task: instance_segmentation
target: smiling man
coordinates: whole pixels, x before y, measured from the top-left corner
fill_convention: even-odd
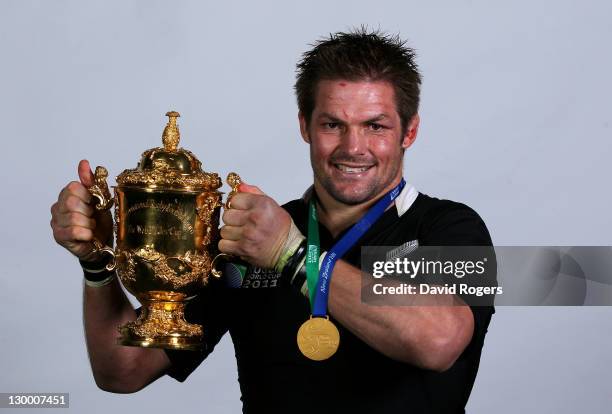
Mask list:
[[[403,186],[403,154],[417,139],[420,78],[412,52],[399,38],[361,30],[350,33],[339,33],[317,43],[299,62],[296,88],[301,136],[309,146],[315,184],[304,196],[281,207],[255,187],[244,185],[224,215],[220,250],[241,257],[251,264],[242,283],[243,290],[278,280],[279,288],[262,292],[243,293],[244,308],[262,311],[237,323],[245,326],[231,334],[237,347],[254,347],[238,356],[239,366],[246,374],[242,392],[262,410],[306,411],[315,406],[318,411],[390,413],[463,412],[475,378],[484,338],[494,308],[490,307],[468,307],[456,295],[443,294],[421,299],[431,306],[369,306],[361,302],[360,246],[397,246],[412,242],[423,245],[491,245],[490,236],[481,218],[466,205],[423,195],[410,185]],[[327,302],[327,317],[339,327],[340,344],[336,353],[324,362],[309,362],[292,343],[296,330],[316,311],[317,302]],[[319,278],[327,277],[329,289],[308,283],[306,253],[311,246],[309,226],[318,225],[322,253],[319,269],[332,265],[331,275],[319,270]],[[358,238],[350,237],[354,225],[382,203],[382,210],[372,226]],[[345,241],[351,246],[336,262],[326,257]],[[402,190],[393,203],[385,200],[392,192]],[[284,281],[303,297],[285,289]],[[318,290],[311,296],[313,285]]]
[[[219,250],[241,258],[243,263],[228,264],[224,283],[212,282],[187,308],[187,319],[205,326],[206,351],[196,352],[120,347],[114,345],[114,327],[134,318],[135,313],[116,281],[103,285],[85,285],[85,324],[88,348],[96,382],[103,389],[115,392],[135,392],[165,373],[183,382],[205,358],[227,331],[231,334],[236,353],[243,407],[245,413],[349,412],[354,413],[463,413],[477,372],[485,335],[494,308],[468,306],[452,293],[426,298],[416,297],[414,306],[369,306],[361,301],[360,251],[362,246],[447,245],[491,245],[491,238],[481,218],[466,205],[427,196],[403,180],[403,154],[416,140],[419,124],[418,106],[421,79],[412,52],[399,38],[363,29],[348,33],[338,33],[318,42],[299,62],[296,89],[301,136],[309,146],[314,182],[303,197],[281,206],[255,186],[243,184],[224,214]],[[92,185],[92,175],[85,160],[79,166],[80,183],[72,183],[64,189],[52,210],[55,239],[83,260],[90,259],[92,232],[105,241],[109,235],[108,221],[108,217],[98,217],[87,203],[90,199],[85,187]]]

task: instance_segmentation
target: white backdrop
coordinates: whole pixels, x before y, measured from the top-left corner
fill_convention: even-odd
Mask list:
[[[0,110],[2,122],[0,276],[0,392],[70,392],[72,412],[104,413],[113,410],[161,413],[180,408],[228,414],[241,410],[231,341],[226,337],[214,353],[183,385],[165,377],[135,395],[116,395],[97,390],[90,373],[82,332],[81,279],[76,260],[52,242],[49,209],[63,185],[76,178],[76,164],[82,157],[106,166],[113,176],[135,165],[142,150],[158,145],[167,109],[179,110],[183,145],[198,155],[207,170],[223,175],[233,169],[281,202],[297,197],[312,180],[306,145],[300,140],[293,88],[295,62],[316,38],[363,23],[403,36],[417,50],[423,77],[420,137],[406,155],[406,178],[423,193],[464,202],[478,211],[486,222],[496,245],[611,245],[610,191],[612,63],[610,54],[612,5],[605,1],[532,1],[492,2],[472,0],[436,2],[340,1],[277,2],[131,1],[5,1],[0,1]],[[468,407],[469,412],[605,413],[612,403],[611,308],[498,308],[486,341],[479,374]]]

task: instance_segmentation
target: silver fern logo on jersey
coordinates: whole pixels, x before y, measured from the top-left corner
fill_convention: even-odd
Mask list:
[[[419,245],[418,240],[412,240],[404,243],[398,247],[394,249],[387,252],[386,257],[386,261],[391,261],[397,258],[402,258],[408,255],[418,248]]]

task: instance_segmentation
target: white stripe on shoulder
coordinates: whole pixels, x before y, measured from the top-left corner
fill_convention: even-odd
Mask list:
[[[401,192],[398,196],[395,201],[395,205],[398,213],[398,217],[401,217],[409,209],[416,199],[418,195],[418,192],[415,187],[411,184],[407,183]]]

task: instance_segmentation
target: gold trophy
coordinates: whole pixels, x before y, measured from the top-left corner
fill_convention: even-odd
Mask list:
[[[106,269],[116,271],[125,288],[143,304],[138,319],[119,327],[118,344],[134,346],[197,350],[202,346],[203,330],[200,325],[188,323],[184,317],[184,305],[206,284],[210,275],[221,277],[214,267],[217,250],[219,218],[222,195],[218,190],[222,184],[218,174],[204,172],[198,159],[189,151],[178,147],[180,136],[177,124],[178,111],[165,114],[170,118],[162,135],[163,147],[152,148],[143,153],[137,168],[124,170],[116,179],[113,198],[106,182],[107,170],[100,166],[95,169],[95,183],[89,190],[96,201],[96,208],[103,211],[115,204],[115,224],[116,246],[114,250],[94,239],[94,248],[113,256]],[[241,181],[238,174],[230,173],[228,180],[234,194]]]

